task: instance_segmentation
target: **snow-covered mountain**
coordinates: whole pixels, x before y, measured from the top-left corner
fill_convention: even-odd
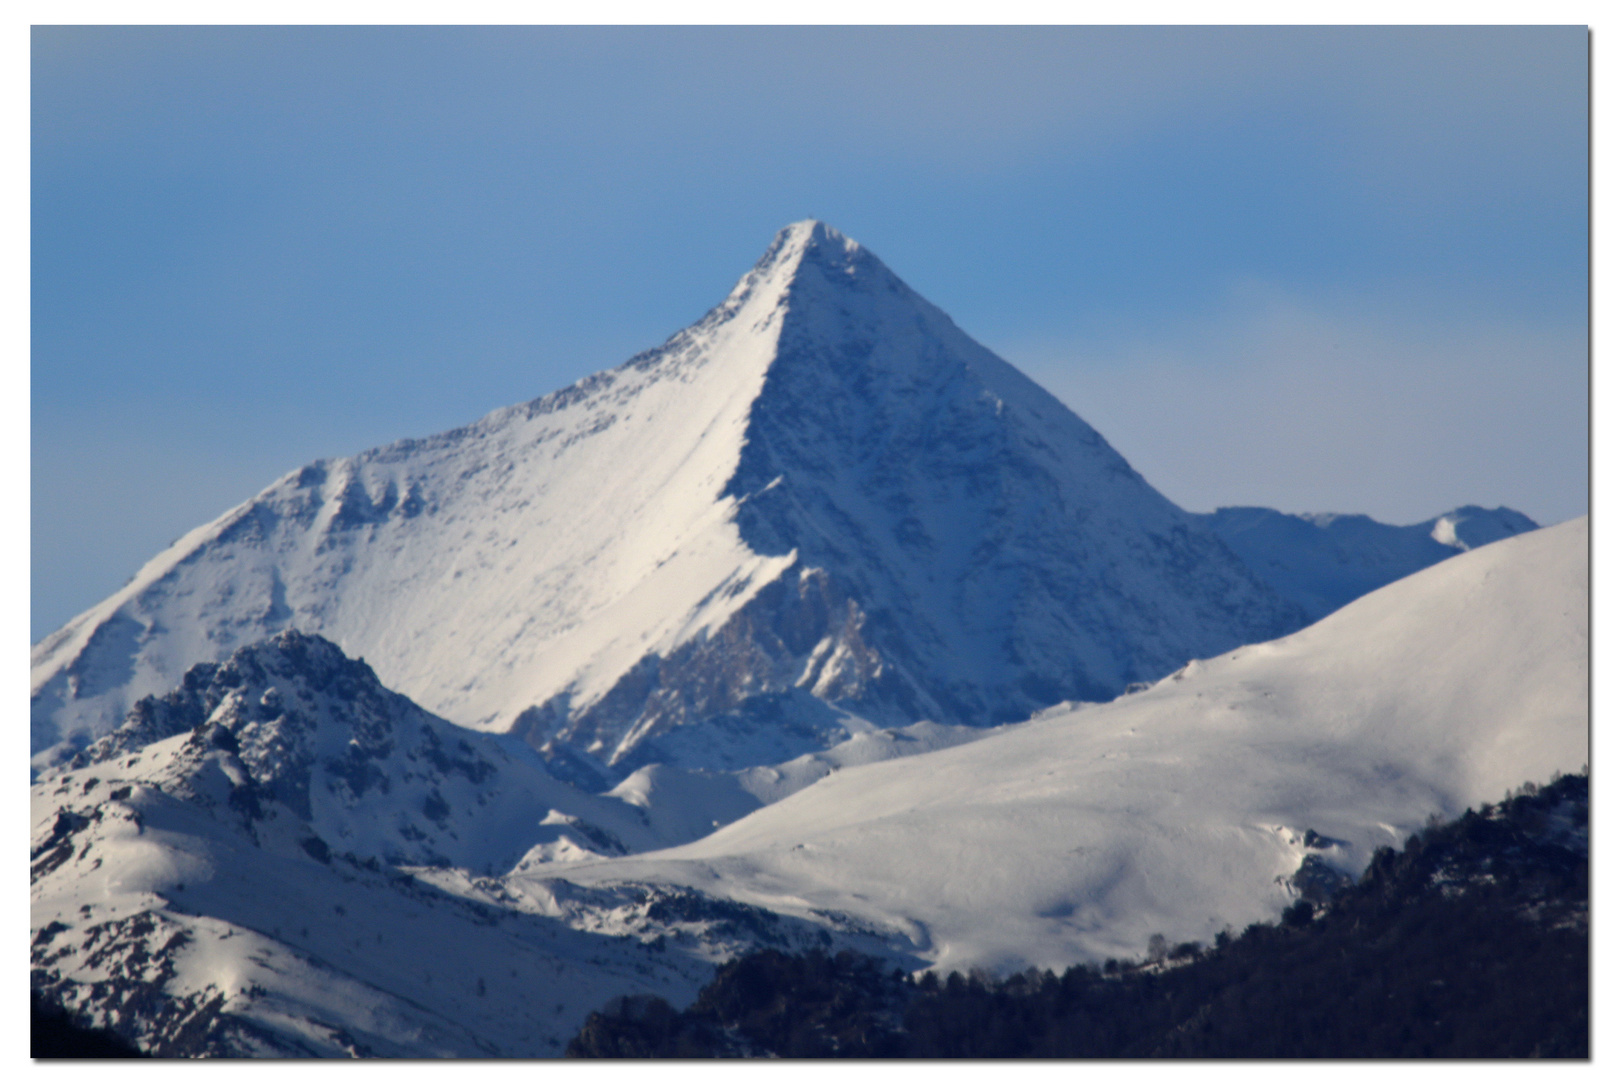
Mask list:
[[[252,841],[275,852],[339,850],[363,860],[406,865],[458,865],[483,873],[504,873],[535,845],[565,839],[554,826],[586,814],[639,841],[637,848],[660,846],[631,807],[589,795],[553,777],[526,746],[468,731],[431,714],[382,686],[370,668],[319,637],[287,631],[242,649],[220,664],[197,664],[170,695],[141,699],[121,726],[65,763],[70,769],[115,762],[117,781],[152,785],[201,805],[233,808]],[[595,827],[608,850],[629,851],[625,842]],[[48,787],[55,771],[41,776]]]
[[[567,879],[583,886],[635,881],[685,886],[789,915],[833,912],[888,931],[920,958],[948,968],[1061,968],[1075,962],[1142,953],[1151,934],[1192,941],[1276,915],[1301,889],[1363,868],[1378,845],[1397,844],[1434,814],[1449,817],[1525,782],[1584,768],[1588,746],[1587,522],[1584,518],[1470,551],[1363,597],[1296,635],[1191,663],[1151,688],[1106,704],[1059,709],[965,745],[917,757],[846,769],[683,848],[600,862],[530,868],[518,881]]]
[[[788,227],[721,305],[660,347],[563,390],[450,432],[304,467],[158,554],[126,587],[41,642],[32,652],[32,748],[37,768],[63,759],[119,724],[136,700],[169,691],[187,670],[288,627],[326,636],[427,709],[469,728],[514,733],[546,752],[556,773],[602,789],[649,762],[732,769],[773,764],[881,725],[1004,723],[1064,699],[1102,700],[1197,658],[1299,628],[1305,615],[1256,578],[1202,522],[1160,496],[1080,418],[958,329],[865,250],[820,222]]]
[[[124,724],[61,767],[45,770],[31,789],[32,986],[88,1022],[116,1029],[151,1053],[167,1056],[555,1056],[592,1007],[618,994],[652,993],[688,1000],[718,962],[762,941],[800,948],[838,941],[845,931],[701,897],[686,889],[503,888],[502,873],[552,860],[587,859],[689,840],[761,804],[738,786],[650,767],[629,777],[624,794],[590,795],[552,777],[524,743],[455,726],[382,687],[369,669],[322,639],[287,630],[218,664],[199,665],[171,695],[140,701]]]
[[[1470,504],[1414,525],[1394,527],[1357,514],[1289,514],[1258,507],[1229,507],[1201,516],[1256,576],[1302,608],[1313,621],[1379,587],[1459,553],[1539,527],[1528,516],[1504,507],[1489,510]]]
[[[920,724],[859,734],[837,746],[771,767],[755,767],[732,773],[694,773],[661,764],[640,767],[612,790],[594,795],[555,777],[535,751],[518,738],[471,731],[450,723],[384,687],[365,662],[349,658],[324,638],[290,630],[238,650],[224,662],[196,664],[170,694],[139,700],[121,726],[38,778],[40,790],[52,789],[61,774],[113,762],[112,783],[148,783],[207,807],[224,807],[253,842],[274,851],[341,852],[366,861],[394,865],[455,866],[480,874],[502,874],[517,864],[614,856],[687,843],[850,764],[906,756],[972,740],[995,730]]]
[[[719,962],[753,946],[861,948],[904,966],[1019,968],[1142,953],[1152,933],[1183,941],[1273,915],[1299,891],[1321,887],[1427,821],[1587,762],[1587,535],[1585,518],[1468,552],[1368,595],[1296,635],[1190,664],[1149,689],[1103,705],[1061,705],[1025,723],[968,732],[925,724],[868,733],[794,762],[717,777],[646,765],[609,793],[593,796],[553,779],[518,739],[456,728],[380,687],[368,668],[321,640],[290,631],[190,673],[176,692],[135,707],[124,726],[65,766],[46,770],[32,788],[32,984],[76,1013],[164,1054],[554,1056],[587,1013],[618,994],[653,993],[684,1006]],[[692,845],[653,851],[681,829],[705,831],[694,811],[738,818]],[[498,866],[532,843],[509,873]]]

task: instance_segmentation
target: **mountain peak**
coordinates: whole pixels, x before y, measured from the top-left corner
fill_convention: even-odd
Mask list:
[[[808,254],[820,259],[843,256],[847,258],[865,250],[860,245],[835,228],[817,219],[805,219],[789,225],[780,230],[774,239],[766,257],[771,258],[774,251],[780,250],[783,256],[797,256],[802,258]]]
[[[764,765],[818,749],[865,724],[1006,722],[1065,699],[1100,700],[1198,657],[1296,628],[1295,610],[1258,582],[1218,541],[1150,487],[1086,422],[966,334],[860,245],[819,220],[789,224],[722,304],[657,348],[555,393],[456,430],[297,470],[151,562],[131,584],[36,648],[31,671],[32,742],[47,764],[111,730],[140,697],[163,693],[194,663],[224,661],[235,647],[292,626],[371,659],[379,678],[436,713],[476,729],[516,733],[544,752],[589,757],[619,777],[643,763]]]
[[[854,247],[860,246],[832,226],[818,219],[808,218],[790,224],[779,231],[778,237],[787,238],[792,242],[804,244],[828,242],[834,242]]]
[[[849,291],[851,287],[910,292],[888,268],[864,247],[835,228],[816,219],[806,219],[781,228],[757,263],[740,279],[720,311],[734,312],[750,301],[765,298],[776,305],[785,304],[790,295],[799,300],[828,296],[827,285],[840,294]]]

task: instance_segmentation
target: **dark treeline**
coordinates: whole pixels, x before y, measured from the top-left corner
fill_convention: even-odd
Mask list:
[[[1213,947],[1156,945],[1151,959],[992,978],[980,974],[912,979],[859,954],[757,952],[725,965],[684,1013],[653,996],[621,999],[591,1016],[566,1051],[572,1057],[696,1057],[739,1056],[887,1058],[1153,1057],[1502,1058],[1589,1056],[1587,776],[1567,776],[1411,837],[1401,851],[1381,848],[1360,880],[1316,905],[1301,899],[1277,925],[1254,924],[1239,934],[1219,934]]]

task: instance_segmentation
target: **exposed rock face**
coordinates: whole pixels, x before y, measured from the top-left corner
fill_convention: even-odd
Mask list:
[[[305,467],[158,556],[125,588],[33,650],[33,745],[36,768],[59,760],[112,729],[142,696],[166,693],[189,668],[288,627],[329,637],[424,707],[468,727],[521,733],[571,775],[611,779],[646,761],[735,766],[779,761],[867,727],[925,720],[988,725],[1067,699],[1103,699],[1188,661],[1302,626],[1304,614],[1260,581],[1201,522],[1158,495],[1083,420],[967,336],[862,248],[818,222],[786,228],[722,304],[661,347],[556,393],[451,432]]]
[[[648,655],[595,704],[571,713],[563,695],[521,715],[513,730],[549,753],[559,746],[581,746],[590,754],[614,747],[606,763],[617,775],[654,762],[674,762],[695,767],[728,769],[794,758],[844,736],[850,713],[898,721],[938,713],[862,636],[867,614],[820,568],[807,568],[772,581],[710,636],[689,640],[665,656]],[[736,737],[692,740],[694,722],[722,730]]]

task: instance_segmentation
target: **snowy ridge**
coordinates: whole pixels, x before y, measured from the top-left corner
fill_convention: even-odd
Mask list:
[[[1051,966],[1142,952],[1150,935],[1206,940],[1223,927],[1273,917],[1290,901],[1307,854],[1331,872],[1357,873],[1378,845],[1398,842],[1433,814],[1453,815],[1525,781],[1582,768],[1587,760],[1587,523],[1585,518],[1466,553],[1370,594],[1296,635],[1190,664],[1145,692],[1010,727],[978,741],[918,757],[846,769],[684,848],[575,867],[538,867],[522,876],[594,884],[629,880],[687,885],[782,912],[839,911],[869,923],[909,927],[917,956],[947,968]],[[1308,851],[1308,830],[1322,838]]]
[[[288,627],[321,635],[373,665],[385,683],[463,727],[516,734],[546,753],[560,773],[601,790],[646,764],[734,770],[817,752],[873,725],[1006,723],[1064,699],[1101,700],[1187,661],[1302,626],[1303,613],[1256,579],[1204,525],[1154,492],[1088,425],[958,329],[860,246],[819,222],[789,226],[716,309],[660,347],[558,392],[450,432],[303,467],[157,556],[121,591],[38,644],[31,656],[31,745],[36,769],[58,761],[115,727],[139,698],[168,692],[186,670]]]
[[[1301,607],[1314,621],[1366,593],[1461,552],[1539,527],[1528,517],[1504,506],[1490,511],[1477,506],[1465,506],[1411,526],[1388,526],[1361,514],[1289,514],[1257,507],[1229,507],[1201,516],[1256,576]]]
[[[299,469],[251,501],[177,542],[120,592],[41,643],[34,652],[35,721],[98,732],[142,695],[164,692],[191,663],[213,659],[287,625],[329,636],[349,653],[371,656],[391,686],[465,724],[500,727],[525,705],[550,698],[571,676],[582,695],[600,695],[636,658],[717,624],[793,560],[757,558],[738,543],[719,493],[733,467],[737,441],[773,343],[773,277],[757,268],[716,311],[654,352],[526,405],[502,409],[465,428]],[[626,633],[625,612],[663,616]]]

